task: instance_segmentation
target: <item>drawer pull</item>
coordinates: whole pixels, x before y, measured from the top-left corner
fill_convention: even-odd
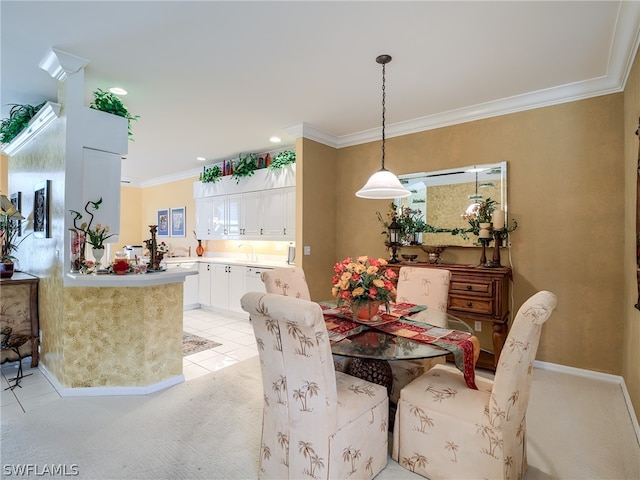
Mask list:
[[[467,285],[466,289],[470,291],[471,290],[472,290],[473,287],[471,285]]]
[[[467,307],[472,307],[473,306],[472,302],[467,302]]]

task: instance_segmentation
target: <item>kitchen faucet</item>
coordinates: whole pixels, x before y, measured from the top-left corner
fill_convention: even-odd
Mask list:
[[[241,244],[237,247],[240,248],[244,246],[246,246],[250,247],[251,251],[250,261],[258,261],[258,258],[254,251],[254,247],[250,244]]]

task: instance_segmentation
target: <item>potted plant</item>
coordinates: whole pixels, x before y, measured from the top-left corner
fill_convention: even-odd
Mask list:
[[[98,88],[93,92],[94,96],[94,101],[90,104],[90,108],[126,118],[128,121],[128,135],[130,141],[134,141],[131,126],[131,121],[137,121],[140,116],[131,114],[118,96],[110,92],[106,92]]]
[[[223,174],[222,170],[219,165],[215,165],[208,168],[205,167],[199,178],[202,183],[214,183],[222,179]]]
[[[21,226],[20,222],[25,219],[17,209],[5,195],[2,195],[0,199],[0,236],[1,246],[0,269],[0,278],[11,278],[14,272],[16,257],[13,255],[17,250],[19,246],[30,234],[24,236],[18,241]]]
[[[8,144],[28,126],[29,122],[47,102],[43,102],[36,106],[13,104],[8,118],[4,119],[0,122],[0,143],[4,144]]]
[[[296,156],[295,151],[287,150],[277,154],[267,168],[273,170],[285,167],[285,166],[296,162]]]
[[[250,153],[243,157],[240,153],[238,161],[235,165],[233,170],[232,177],[236,179],[236,183],[238,183],[242,177],[247,177],[252,176],[257,168],[257,155],[254,153]]]

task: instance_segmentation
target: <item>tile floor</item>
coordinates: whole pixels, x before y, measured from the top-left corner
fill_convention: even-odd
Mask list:
[[[197,309],[185,311],[183,317],[183,329],[188,332],[214,341],[222,345],[183,358],[183,373],[187,381],[231,365],[257,355],[254,336],[249,320],[220,314],[206,310]],[[56,391],[39,369],[30,367],[31,358],[25,358],[23,362],[23,372],[26,376],[20,381],[20,386],[11,390],[5,390],[9,385],[8,379],[15,378],[18,368],[18,362],[4,363],[1,368],[0,391],[0,417],[5,418],[23,413],[44,404],[60,398]]]

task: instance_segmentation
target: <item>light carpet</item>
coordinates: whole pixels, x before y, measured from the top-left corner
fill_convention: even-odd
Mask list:
[[[148,396],[114,397],[78,397],[64,398],[3,421],[1,425],[1,459],[4,477],[8,465],[77,465],[79,479],[256,479],[260,439],[262,406],[262,392],[258,358],[256,357]],[[528,448],[529,468],[525,480],[562,479],[640,479],[640,448],[618,385],[535,369],[528,418]],[[375,478],[380,479],[422,479],[389,460],[388,466]]]

